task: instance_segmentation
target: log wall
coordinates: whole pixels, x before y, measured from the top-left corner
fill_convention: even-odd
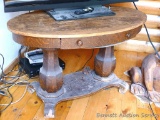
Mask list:
[[[135,2],[137,6],[138,9],[143,12],[147,15],[147,20],[146,25],[148,29],[151,39],[154,43],[157,49],[160,50],[160,0],[140,0],[137,2]],[[143,27],[139,34],[134,38],[132,39],[136,41],[134,43],[131,39],[131,42],[130,40],[120,45],[116,46],[116,49],[127,50],[138,51],[140,50],[142,52],[153,52],[152,46],[148,45],[148,38],[146,32],[146,31]],[[135,9],[133,3],[121,3],[119,4],[111,4],[111,6],[118,6],[129,7]],[[141,47],[143,46],[143,48],[139,49],[139,47]],[[131,48],[135,48],[136,49],[129,49]],[[145,44],[142,45],[142,43],[143,43]],[[146,48],[147,46],[147,50]],[[133,46],[134,44],[134,47]]]

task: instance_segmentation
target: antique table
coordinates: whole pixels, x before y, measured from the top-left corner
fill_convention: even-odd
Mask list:
[[[124,94],[128,90],[129,86],[127,83],[117,77],[113,72],[115,68],[116,63],[116,59],[114,56],[114,45],[134,37],[138,34],[146,20],[146,15],[139,11],[129,8],[116,7],[112,7],[111,9],[117,14],[114,16],[108,16],[92,18],[75,20],[63,21],[56,21],[47,14],[41,11],[24,14],[19,16],[12,19],[8,22],[8,29],[13,33],[13,37],[14,41],[25,46],[35,47],[38,48],[42,48],[43,52],[43,65],[40,71],[39,82],[34,82],[30,84],[35,88],[38,96],[42,99],[45,104],[44,113],[46,117],[54,117],[54,108],[57,103],[61,101],[75,98],[93,93],[103,88],[110,86],[116,86],[120,88],[119,91]],[[95,58],[94,67],[94,71],[87,68],[82,71],[77,72],[69,74],[64,76],[58,60],[58,49],[85,49],[96,48],[100,48],[98,53]]]

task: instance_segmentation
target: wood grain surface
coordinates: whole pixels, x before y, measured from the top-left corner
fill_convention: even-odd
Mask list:
[[[59,65],[58,54],[57,49],[51,48],[53,49],[49,49],[49,48],[47,49],[42,49],[43,51],[43,65],[40,69],[40,80],[39,78],[40,85],[42,89],[47,91],[49,93],[55,92],[59,90],[62,86],[63,84],[63,80],[62,69]]]
[[[154,120],[154,118],[149,116],[143,117],[140,115],[145,114],[152,115],[151,111],[148,104],[141,103],[135,96],[128,91],[127,93],[123,94],[119,93],[117,88],[112,88],[108,89],[104,89],[90,96],[85,97],[73,100],[61,102],[56,106],[56,118],[52,119],[48,119],[44,117],[44,105],[42,100],[34,93],[33,94],[26,92],[25,96],[18,102],[9,106],[0,116],[0,120]],[[142,61],[147,54],[147,53],[134,52],[120,51],[115,51],[114,53],[117,60],[117,65],[115,71],[118,77],[126,81],[130,82],[130,78],[125,75],[124,72],[134,66],[141,66]],[[66,65],[64,72],[64,74],[67,74],[77,70],[81,69],[86,62],[90,57],[92,53],[92,49],[84,49],[80,50],[62,50],[58,51],[59,53],[59,57],[65,61]],[[18,86],[16,85],[9,89],[14,99],[13,103],[18,100],[23,94],[26,87],[24,86]],[[98,113],[103,114],[111,114],[116,113],[117,115],[124,114],[122,115],[132,114],[136,114],[140,117],[118,117],[120,116],[114,117],[98,117],[97,115]],[[86,65],[94,69],[94,57],[97,53],[99,49],[96,49],[92,58]],[[10,97],[0,96],[0,104],[8,104],[10,101]],[[160,115],[160,108],[155,107],[152,103],[151,105],[155,114]],[[26,75],[20,77],[20,81],[29,79]],[[34,81],[38,81],[38,78],[34,78],[29,80],[29,82]],[[16,75],[18,71],[16,71],[12,74],[10,76]],[[6,106],[0,106],[2,110]],[[156,119],[160,120],[160,116]]]
[[[110,46],[112,47],[100,48],[98,53],[95,58],[94,63],[94,69],[96,74],[102,77],[107,77],[112,73],[113,73],[114,70],[116,66],[116,59],[114,55],[114,46]]]
[[[94,39],[100,39],[96,37],[99,37],[104,41],[101,37],[103,36],[108,37],[108,36],[117,37],[117,33],[119,35],[118,37],[113,43],[115,43],[115,41],[120,42],[125,41],[123,40],[129,39],[136,36],[131,34],[128,39],[125,37],[125,39],[119,40],[122,33],[123,34],[127,31],[131,31],[129,32],[135,31],[136,35],[140,30],[140,27],[145,23],[146,19],[146,15],[143,13],[139,11],[129,8],[118,7],[114,7],[110,8],[115,12],[116,12],[116,16],[108,16],[92,18],[75,20],[63,21],[56,21],[47,14],[44,12],[34,12],[21,15],[12,19],[8,22],[8,26],[9,30],[13,33],[13,39],[18,43],[34,47],[39,47],[39,45],[44,48],[42,44],[44,44],[46,49],[47,48],[52,48],[51,47],[55,48],[69,49],[73,47],[73,46],[68,48],[60,45],[62,44],[60,43],[67,42],[73,42],[74,45],[76,40],[76,43],[78,38],[85,38],[90,39],[91,43],[93,38]],[[73,48],[80,48],[79,45],[75,45],[77,46]],[[92,48],[93,47],[97,46],[97,44],[93,44]],[[129,33],[126,33],[125,36],[127,35]],[[109,43],[106,42],[105,45]],[[49,44],[48,47],[47,46],[46,44]],[[84,46],[87,47],[89,46]]]

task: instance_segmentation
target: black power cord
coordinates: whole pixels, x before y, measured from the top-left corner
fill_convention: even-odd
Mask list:
[[[1,114],[1,113],[7,109],[11,104],[13,101],[13,97],[9,90],[9,87],[7,87],[7,91],[9,94],[10,99],[11,97],[11,101],[9,103],[4,109],[0,110],[0,116]]]
[[[84,68],[89,61],[90,61],[94,54],[94,50],[93,48],[92,53],[90,57],[86,62],[82,68],[83,70]]]
[[[3,70],[4,62],[4,57],[0,52],[0,56],[2,57],[2,64],[0,66],[1,71],[0,80],[0,82],[5,75]]]
[[[152,42],[147,28],[145,24],[144,25],[145,29],[148,37],[148,39],[152,46],[155,52],[158,57],[159,60],[160,58],[160,56],[158,52]],[[157,120],[157,119],[151,105],[149,101],[149,106],[152,113],[155,119],[156,120]],[[147,96],[149,100],[149,94],[147,90],[147,88],[143,87],[145,86],[139,85],[142,86],[147,92]],[[135,2],[133,2],[135,9],[138,10],[137,6],[136,6]]]
[[[88,62],[90,61],[94,54],[94,50],[93,48],[91,56],[89,58],[85,63],[82,68],[76,71],[77,72],[83,70]]]
[[[0,87],[0,91],[5,92],[2,90],[6,89],[9,95],[9,99],[10,98],[12,99],[10,101],[4,109],[0,110],[0,116],[1,114],[1,113],[7,109],[11,104],[13,101],[13,97],[9,90],[9,88],[16,84],[19,85],[24,85],[24,83],[23,82],[19,82],[18,84],[17,80],[18,80],[22,73],[20,69],[19,69],[17,74],[15,74],[17,75],[10,78],[13,78],[9,81],[7,81],[6,82],[5,77],[7,77],[7,76],[10,72],[6,74],[5,74],[3,69],[4,63],[4,57],[0,52],[0,56],[2,57],[2,64],[0,66],[1,72],[2,70],[0,77],[0,82],[1,82],[6,85],[4,87]],[[24,46],[20,46],[22,47],[19,49],[19,59],[21,56],[21,50],[22,50]],[[14,79],[17,78],[19,78],[17,79],[13,82],[9,82]],[[13,69],[11,71],[15,68],[13,66]]]
[[[146,26],[146,24],[144,24],[145,29],[148,37],[148,39],[152,46],[155,52],[159,59],[160,59],[160,56],[157,50],[153,44],[149,34],[148,30]],[[136,5],[135,2],[133,2],[134,6],[136,9],[137,11],[138,9]]]
[[[13,101],[13,97],[9,90],[9,87],[11,86],[5,86],[4,88],[0,88],[0,91],[6,88],[10,98],[11,98],[11,101],[9,103],[4,109],[0,110],[0,116],[2,112],[8,108]],[[5,82],[3,80],[4,76],[6,76],[6,74],[5,74],[3,69],[4,63],[4,57],[0,52],[0,56],[2,57],[2,64],[0,66],[1,72],[2,70],[0,77],[0,81],[3,82]]]

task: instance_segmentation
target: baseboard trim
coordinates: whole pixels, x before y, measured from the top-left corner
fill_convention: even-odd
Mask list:
[[[5,68],[3,69],[5,70],[3,70],[5,74],[6,74],[12,70],[14,66],[16,66],[19,62],[19,56],[18,56]],[[24,56],[24,54],[26,50],[25,46],[21,51],[21,56]],[[1,73],[0,72],[0,74],[1,74]]]
[[[16,66],[19,62],[19,58],[18,57],[16,58],[8,65],[9,66],[4,69],[4,73],[6,74],[12,70],[14,66]]]

